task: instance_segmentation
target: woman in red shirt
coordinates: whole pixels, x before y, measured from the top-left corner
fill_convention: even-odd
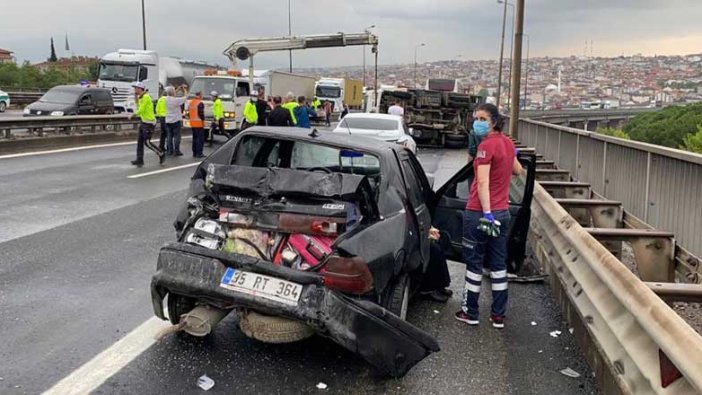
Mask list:
[[[512,141],[502,133],[504,119],[499,113],[497,107],[491,104],[482,104],[476,109],[472,132],[479,138],[483,138],[479,145],[473,163],[475,176],[470,191],[470,195],[463,219],[463,257],[467,267],[462,310],[455,314],[455,318],[470,325],[478,325],[478,301],[483,272],[483,264],[485,260],[490,269],[491,284],[493,299],[490,320],[495,328],[503,328],[507,302],[507,274],[506,267],[508,232],[510,219],[509,208],[509,189],[512,175],[520,175],[523,170],[516,157],[517,151]]]

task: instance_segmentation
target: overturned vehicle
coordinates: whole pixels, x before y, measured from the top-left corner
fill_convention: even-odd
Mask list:
[[[192,335],[206,336],[223,317],[232,312],[239,314],[239,325],[243,333],[262,342],[279,343],[297,341],[316,334],[329,338],[358,355],[387,375],[400,377],[429,354],[440,350],[435,338],[405,321],[409,301],[429,263],[429,231],[435,211],[444,219],[433,218],[455,232],[466,200],[452,196],[473,173],[467,165],[442,190],[449,195],[445,198],[431,190],[431,184],[414,155],[398,146],[356,136],[344,136],[301,129],[252,127],[244,131],[218,149],[195,170],[186,201],[175,222],[179,240],[162,247],[152,285],[152,297],[155,314],[165,320],[164,299],[170,321]],[[460,234],[450,235],[455,248],[460,244]],[[512,256],[523,256],[523,251],[515,251]],[[521,202],[514,209],[521,213]]]

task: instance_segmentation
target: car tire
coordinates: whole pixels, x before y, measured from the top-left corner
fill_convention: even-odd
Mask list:
[[[5,112],[5,111],[7,107],[6,102],[2,101],[1,103],[0,101],[0,113]]]
[[[267,343],[272,343],[276,344],[297,342],[305,339],[313,335],[314,331],[311,327],[300,321],[283,317],[265,315],[252,310],[244,310],[240,315],[239,325],[241,330],[247,337]]]
[[[467,140],[465,136],[461,135],[446,135],[444,146],[448,148],[462,148],[466,146],[466,144]]]
[[[385,308],[402,319],[402,320],[406,320],[407,313],[410,296],[410,287],[411,283],[409,274],[401,274],[395,281],[392,286],[388,291],[387,300]]]
[[[167,303],[168,314],[170,322],[174,325],[179,324],[181,316],[189,312],[196,307],[196,299],[171,293],[169,293]]]

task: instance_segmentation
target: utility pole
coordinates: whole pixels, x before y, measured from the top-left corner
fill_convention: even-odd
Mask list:
[[[524,101],[523,109],[526,109],[526,105],[528,94],[528,84],[529,64],[530,42],[530,36],[527,34],[522,35],[527,38],[527,54],[526,58],[525,75]]]
[[[524,25],[525,0],[516,0],[515,15],[515,25],[514,52],[512,62],[512,76],[511,81],[512,85],[511,94],[510,118],[509,131],[510,135],[518,140],[519,105],[521,70],[522,45]]]
[[[289,37],[293,36],[292,35],[291,30],[291,0],[288,0],[288,12],[289,32]],[[289,50],[289,72],[292,73],[292,50]]]
[[[143,42],[143,49],[147,51],[146,34],[146,30],[145,11],[145,7],[144,0],[141,0],[142,21]]]
[[[501,43],[500,50],[500,56],[498,74],[498,78],[497,95],[496,104],[499,110],[500,104],[501,90],[502,76],[502,72],[504,49],[505,28],[506,20],[507,4],[505,0],[504,5],[502,27]]]
[[[509,55],[510,62],[507,69],[507,83],[506,90],[509,94],[511,91],[511,62],[513,55],[514,30],[514,19],[515,17],[514,12],[515,12],[514,8],[514,4],[510,3],[505,0],[506,5],[512,8],[511,12],[512,12],[511,32],[510,37],[510,47],[508,55]],[[504,0],[498,0],[498,3],[502,3]]]
[[[414,88],[418,87],[417,86],[417,52],[418,48],[425,46],[425,43],[418,44],[420,45],[415,46],[414,57]]]

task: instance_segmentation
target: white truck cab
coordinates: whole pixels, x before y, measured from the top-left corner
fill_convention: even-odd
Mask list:
[[[109,89],[113,98],[115,110],[125,112],[133,112],[135,108],[133,82],[138,81],[143,82],[155,101],[158,97],[159,91],[159,58],[157,52],[146,50],[120,49],[116,52],[108,53],[100,59],[97,86],[103,88]]]
[[[340,78],[321,78],[316,82],[315,94],[318,99],[323,102],[327,101],[332,102],[333,106],[332,112],[337,113],[343,111],[344,89],[344,79]]]
[[[208,72],[203,76],[198,76],[193,79],[189,92],[189,98],[194,98],[197,92],[201,92],[203,97],[203,102],[205,106],[205,128],[208,129],[213,119],[213,113],[212,111],[213,101],[210,95],[211,91],[217,91],[222,102],[224,113],[224,129],[228,132],[240,130],[244,118],[243,113],[245,103],[250,99],[250,94],[252,90],[248,78],[241,77],[239,72],[233,71],[215,71]],[[190,127],[190,123],[187,117],[187,108],[184,120],[184,127]]]

